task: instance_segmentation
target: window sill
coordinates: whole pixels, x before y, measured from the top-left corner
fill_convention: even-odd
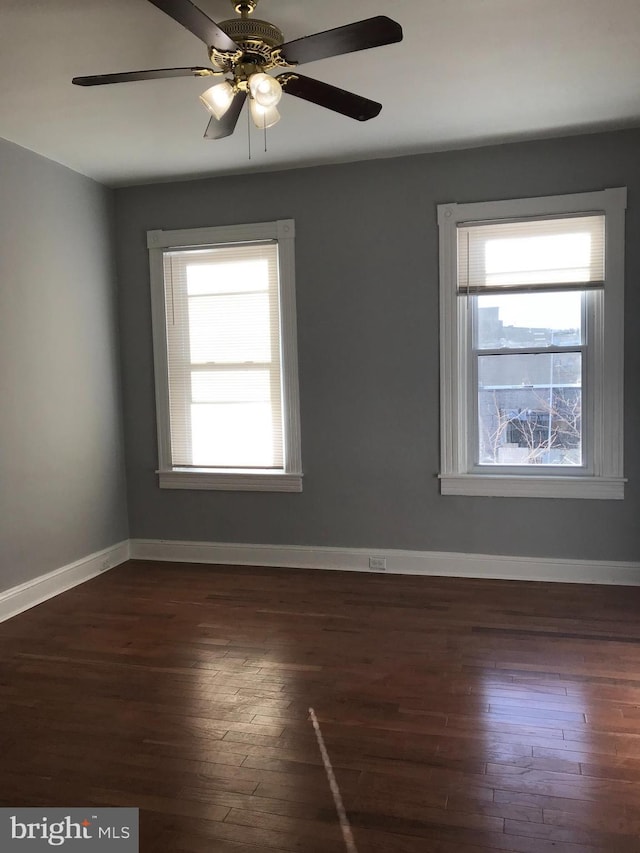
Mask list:
[[[503,497],[562,498],[624,500],[624,478],[603,477],[531,476],[468,474],[440,475],[441,495],[457,495]]]
[[[237,472],[229,471],[223,472],[210,469],[175,469],[167,471],[158,471],[159,486],[163,489],[203,490],[269,492],[302,492],[302,474],[256,471],[247,471]]]

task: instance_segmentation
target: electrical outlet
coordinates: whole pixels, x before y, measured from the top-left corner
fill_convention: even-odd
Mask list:
[[[386,558],[382,557],[369,557],[369,568],[376,570],[386,570]]]

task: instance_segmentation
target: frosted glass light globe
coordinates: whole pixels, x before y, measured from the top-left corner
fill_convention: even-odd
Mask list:
[[[251,100],[250,105],[250,110],[252,119],[255,126],[260,129],[269,128],[275,125],[281,118],[279,112],[275,106],[264,107],[255,100]]]
[[[277,79],[265,73],[260,72],[251,75],[248,81],[250,92],[252,97],[257,103],[263,107],[275,107],[279,102],[282,96],[282,87]]]
[[[222,83],[215,85],[207,90],[199,97],[201,101],[205,106],[218,120],[222,118],[229,108],[235,95],[234,89],[230,82],[226,81]]]

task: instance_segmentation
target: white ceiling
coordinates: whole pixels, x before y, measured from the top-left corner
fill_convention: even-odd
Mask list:
[[[252,161],[247,158],[247,125],[244,113],[233,136],[216,142],[202,139],[208,118],[197,97],[210,83],[192,78],[164,79],[90,88],[71,86],[72,76],[174,66],[208,65],[206,48],[197,38],[145,0],[0,0],[0,136],[110,185],[346,161],[520,139],[640,125],[640,0],[385,0],[262,0],[255,16],[275,22],[289,40],[379,14],[391,16],[404,27],[404,42],[305,65],[303,73],[384,103],[381,115],[363,124],[286,95],[281,106],[282,121],[269,132],[267,154],[259,131],[252,134]],[[216,22],[234,16],[228,0],[195,0]]]

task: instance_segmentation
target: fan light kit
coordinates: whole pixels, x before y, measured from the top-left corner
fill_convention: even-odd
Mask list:
[[[303,63],[402,41],[402,27],[386,16],[378,16],[334,29],[286,42],[281,31],[272,23],[251,17],[259,0],[230,1],[238,17],[217,24],[189,0],[148,0],[155,6],[206,43],[213,68],[199,67],[157,69],[72,78],[75,85],[88,86],[181,76],[210,77],[224,77],[223,81],[215,84],[202,93],[200,100],[212,116],[205,132],[206,139],[219,139],[232,135],[245,102],[249,98],[250,115],[256,127],[267,130],[281,119],[277,108],[283,92],[324,107],[356,120],[365,121],[378,115],[382,107],[379,103],[289,70],[276,76],[266,73],[274,68],[292,69]]]

